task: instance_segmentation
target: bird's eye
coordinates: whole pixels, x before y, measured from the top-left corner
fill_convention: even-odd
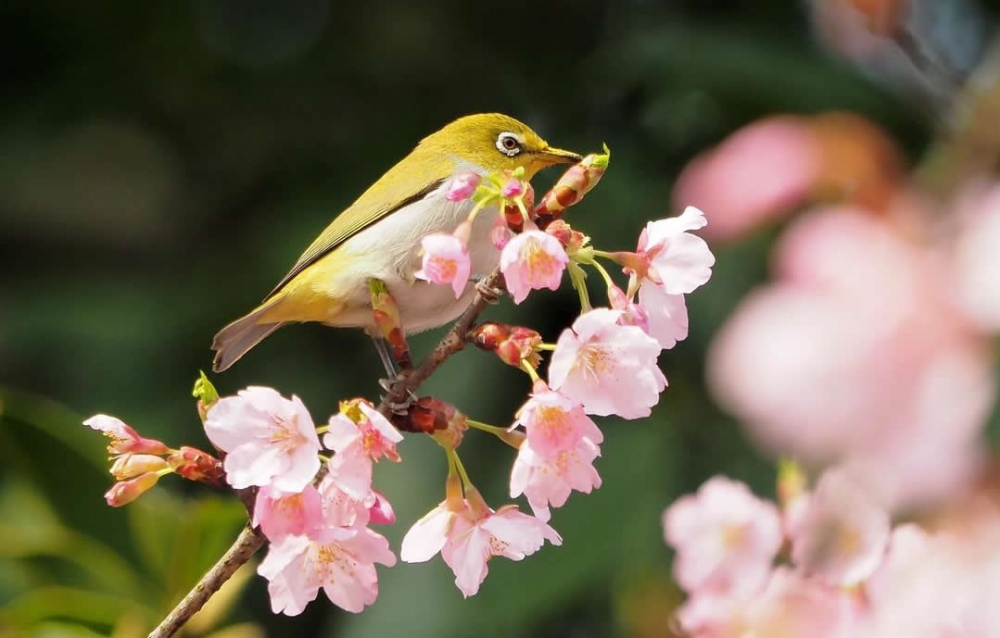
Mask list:
[[[496,146],[499,151],[509,157],[513,157],[521,151],[521,141],[517,135],[506,132],[499,135],[496,142]]]

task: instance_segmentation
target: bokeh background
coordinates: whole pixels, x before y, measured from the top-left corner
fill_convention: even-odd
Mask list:
[[[495,110],[522,118],[558,146],[586,152],[610,145],[613,163],[603,182],[571,215],[571,221],[608,249],[631,249],[645,221],[680,212],[674,182],[690,160],[748,123],[775,113],[851,112],[865,117],[897,145],[905,165],[915,165],[941,144],[969,73],[980,65],[993,36],[990,3],[943,0],[814,0],[689,0],[452,2],[207,0],[163,4],[97,0],[81,3],[8,0],[0,9],[0,315],[0,636],[143,636],[226,548],[245,518],[240,504],[227,495],[169,478],[135,504],[112,511],[101,498],[109,484],[103,440],[79,424],[92,413],[112,412],[155,439],[208,448],[191,396],[193,380],[212,363],[209,345],[215,330],[255,305],[331,218],[425,135],[462,114]],[[715,334],[747,292],[768,278],[767,254],[778,232],[773,226],[712,247],[719,259],[711,283],[689,297],[691,337],[660,358],[670,386],[650,419],[626,423],[604,418],[603,488],[589,496],[576,495],[553,517],[566,542],[518,564],[496,560],[478,597],[464,601],[441,561],[381,570],[378,604],[355,617],[321,601],[293,619],[270,615],[264,583],[247,568],[188,629],[189,636],[436,636],[670,636],[670,612],[679,601],[660,524],[662,508],[715,473],[733,475],[765,494],[773,493],[774,458],[755,449],[738,422],[717,407],[705,387],[705,354]],[[223,394],[257,383],[299,395],[320,422],[347,396],[378,396],[379,359],[363,334],[308,325],[282,329],[214,382]],[[469,351],[455,357],[425,388],[485,422],[507,424],[528,388],[525,377],[482,352]],[[433,442],[410,436],[401,449],[405,464],[378,466],[377,484],[395,504],[400,521],[386,532],[395,548],[410,522],[440,501],[446,464]],[[521,322],[554,338],[578,308],[572,289],[490,309],[489,318]],[[512,452],[489,437],[471,434],[462,448],[470,471],[492,504],[504,503]],[[841,23],[822,16],[845,8],[872,19]],[[909,5],[921,5],[921,19],[898,28]],[[989,146],[962,158],[992,166]],[[433,345],[436,331],[413,340],[418,355]],[[535,184],[540,191],[556,177],[544,174]],[[947,190],[947,170],[934,183]]]

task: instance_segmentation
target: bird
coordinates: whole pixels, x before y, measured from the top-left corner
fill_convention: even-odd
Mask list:
[[[368,284],[371,279],[380,279],[399,307],[403,334],[415,334],[453,321],[472,303],[476,287],[470,284],[457,299],[449,286],[439,286],[413,277],[420,264],[421,238],[433,232],[451,233],[468,217],[473,205],[470,201],[451,202],[445,197],[452,176],[470,171],[483,175],[522,169],[525,181],[547,166],[580,162],[580,154],[552,147],[531,128],[515,118],[495,112],[462,116],[421,140],[412,151],[378,179],[328,225],[256,308],[222,328],[213,338],[214,371],[223,372],[274,331],[289,323],[316,322],[334,327],[363,329],[374,339],[389,376],[396,372],[386,344],[375,327]],[[473,274],[482,276],[496,268],[500,253],[489,237],[496,215],[480,214],[475,219],[468,242]]]

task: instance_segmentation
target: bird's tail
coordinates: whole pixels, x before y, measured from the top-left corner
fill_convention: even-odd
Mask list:
[[[267,322],[265,315],[270,308],[266,305],[262,305],[247,315],[230,323],[218,332],[213,341],[212,348],[216,353],[213,363],[213,371],[220,372],[226,370],[257,344],[284,324],[280,322]]]

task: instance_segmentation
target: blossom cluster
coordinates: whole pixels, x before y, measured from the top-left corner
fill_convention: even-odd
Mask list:
[[[568,170],[536,207],[532,188],[519,171],[483,177],[474,173],[459,173],[445,186],[448,200],[472,202],[470,216],[451,234],[424,237],[421,268],[414,275],[463,295],[471,275],[467,244],[474,219],[481,214],[496,215],[491,235],[498,250],[506,289],[518,304],[536,289],[557,289],[566,274],[580,296],[581,314],[553,343],[544,343],[540,334],[526,327],[487,322],[471,328],[467,340],[530,375],[533,390],[509,424],[500,427],[474,421],[449,404],[433,397],[418,398],[391,418],[360,397],[340,403],[340,412],[317,428],[302,401],[266,387],[251,387],[221,399],[204,377],[195,392],[207,437],[222,454],[218,476],[236,490],[255,490],[252,520],[271,545],[258,570],[266,579],[274,612],[297,615],[322,591],[336,606],[357,613],[378,598],[377,565],[392,566],[398,560],[385,537],[370,527],[396,521],[389,499],[373,487],[373,465],[380,460],[400,461],[401,430],[428,433],[444,449],[448,464],[444,500],[408,529],[398,555],[403,562],[424,562],[439,554],[454,573],[456,585],[465,597],[476,594],[487,576],[489,560],[499,555],[517,561],[562,538],[549,524],[553,509],[564,505],[572,492],[589,493],[602,484],[594,464],[605,438],[592,417],[614,415],[630,420],[648,416],[668,382],[656,363],[660,354],[688,336],[685,296],[708,281],[715,260],[706,243],[693,233],[708,223],[700,210],[688,207],[680,216],[647,223],[633,252],[603,252],[590,245],[590,239],[561,219],[564,212],[594,187],[606,169],[609,155],[592,154]],[[467,428],[484,431],[517,449],[510,476],[510,498],[526,497],[531,515],[511,504],[490,508],[473,483],[457,452]],[[399,310],[377,282],[371,287],[375,322],[398,353],[408,352],[399,323]],[[585,266],[596,270],[607,285],[608,306],[593,307],[585,281]],[[629,279],[625,290],[618,286],[599,259],[615,263]],[[543,352],[551,353],[545,379],[539,372]]]
[[[1000,510],[989,500],[978,501],[932,530],[911,522],[892,527],[889,514],[846,472],[837,467],[823,473],[812,491],[804,490],[797,468],[786,465],[779,480],[780,505],[757,498],[744,484],[722,477],[713,477],[693,495],[683,497],[666,510],[663,517],[665,539],[676,551],[673,576],[689,598],[675,613],[679,626],[692,638],[739,638],[753,636],[807,636],[811,638],[958,637],[974,638],[992,636],[1000,622],[995,597],[1000,588]]]

